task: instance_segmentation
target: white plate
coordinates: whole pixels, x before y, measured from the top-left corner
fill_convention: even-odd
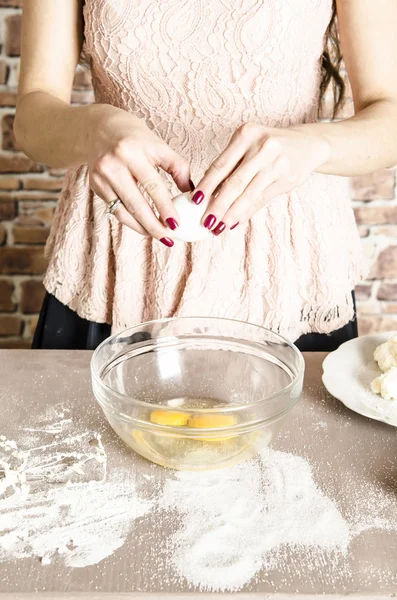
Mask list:
[[[370,384],[372,379],[382,373],[372,357],[377,346],[387,341],[394,332],[364,336],[349,341],[341,345],[338,349],[327,356],[323,363],[323,373],[322,380],[324,385],[330,394],[342,402],[345,406],[359,414],[397,427],[397,401],[387,401],[371,391]]]

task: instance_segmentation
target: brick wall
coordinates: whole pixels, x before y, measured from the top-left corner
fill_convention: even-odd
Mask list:
[[[44,292],[41,281],[46,268],[43,250],[61,187],[64,171],[45,167],[30,160],[18,150],[12,131],[19,69],[21,8],[23,0],[0,0],[0,193],[0,348],[29,347],[36,324]],[[89,74],[80,68],[76,74],[72,98],[73,104],[84,104],[93,101]]]
[[[18,78],[20,43],[20,15],[23,0],[0,0],[0,231],[0,348],[29,347],[40,307],[44,291],[41,282],[46,266],[43,250],[62,183],[64,172],[34,163],[18,150],[12,131]],[[354,179],[351,183],[352,200],[364,247],[373,264],[369,280],[360,285],[356,291],[359,309],[361,334],[381,330],[397,329],[397,199],[395,185],[395,171],[384,170],[372,175]],[[89,76],[84,70],[77,70],[71,102],[81,104],[92,101]],[[351,114],[351,102],[347,102],[344,116]]]

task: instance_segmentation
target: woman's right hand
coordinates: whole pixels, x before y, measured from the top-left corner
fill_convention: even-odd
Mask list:
[[[145,125],[144,121],[125,111],[108,105],[103,105],[103,111],[98,111],[91,127],[88,146],[89,150],[88,160],[90,183],[92,190],[108,204],[117,198],[123,202],[113,214],[120,222],[141,234],[154,237],[170,248],[173,244],[171,231],[178,226],[178,216],[174,208],[171,195],[158,171],[159,167],[170,174],[181,192],[191,191],[189,163]],[[153,201],[159,213],[159,219],[138,188],[138,181]]]

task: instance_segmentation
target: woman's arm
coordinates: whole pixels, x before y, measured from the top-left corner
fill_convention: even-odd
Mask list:
[[[209,197],[217,190],[218,194],[211,201],[203,217],[203,224],[217,236],[228,228],[233,228],[239,223],[244,223],[278,195],[289,192],[301,184],[315,171],[330,174],[349,176],[364,174],[397,164],[397,78],[394,71],[397,63],[397,38],[394,30],[397,19],[397,1],[391,0],[337,0],[337,4],[342,45],[353,93],[356,115],[342,122],[306,124],[284,128],[273,128],[254,123],[245,123],[235,131],[227,147],[214,160],[198,184],[192,200],[197,203]]]
[[[362,175],[384,167],[391,167],[397,164],[397,39],[395,28],[397,21],[397,1],[391,0],[337,0],[338,20],[343,54],[352,89],[356,115],[341,122],[309,124],[292,127],[290,129],[323,137],[328,143],[328,159],[316,171],[324,173],[348,176]]]
[[[153,236],[168,246],[172,246],[171,229],[177,227],[177,214],[171,199],[171,194],[159,172],[159,167],[170,174],[181,191],[189,191],[190,168],[187,160],[183,158],[147,127],[143,120],[126,111],[110,105],[69,106],[75,71],[81,51],[83,36],[83,0],[24,0],[22,32],[21,73],[14,130],[18,144],[34,160],[58,167],[67,167],[87,163],[91,189],[108,204],[117,198],[123,202],[113,214],[118,220],[141,234]],[[138,181],[152,199],[159,213],[158,218],[137,186]]]
[[[14,130],[18,144],[27,155],[37,161],[56,167],[67,167],[86,162],[89,134],[95,120],[100,118],[107,109],[116,110],[112,107],[91,105],[82,107],[70,107],[70,100],[74,77],[81,50],[83,37],[83,0],[25,0],[23,9],[22,30],[21,68],[16,115]]]

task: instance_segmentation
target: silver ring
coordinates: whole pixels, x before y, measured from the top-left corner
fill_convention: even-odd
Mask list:
[[[110,215],[112,215],[122,203],[122,201],[118,198],[117,198],[111,202],[108,206],[107,213]]]

